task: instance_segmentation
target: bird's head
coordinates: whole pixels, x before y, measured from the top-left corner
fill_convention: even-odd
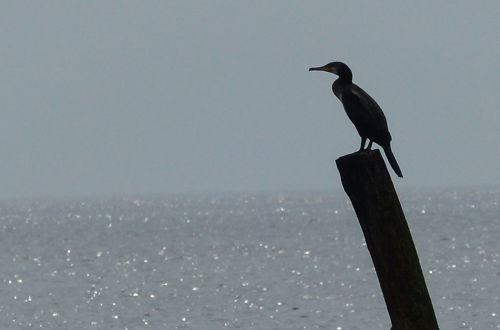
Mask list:
[[[329,72],[335,74],[339,76],[339,78],[343,78],[352,79],[352,73],[349,67],[345,64],[341,62],[332,62],[323,66],[310,68],[309,71],[324,71]]]

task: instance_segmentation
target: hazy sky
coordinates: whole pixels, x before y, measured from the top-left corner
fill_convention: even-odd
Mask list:
[[[334,160],[359,148],[359,136],[330,89],[334,75],[306,70],[337,59],[346,62],[354,72],[354,81],[374,97],[385,111],[393,138],[393,150],[406,177],[394,179],[398,187],[500,184],[500,1],[342,1],[63,1],[4,1],[0,3],[0,114],[0,197],[191,192],[339,189],[340,183]]]

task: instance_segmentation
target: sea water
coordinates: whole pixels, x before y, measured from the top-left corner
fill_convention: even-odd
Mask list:
[[[352,207],[345,195],[340,192],[196,195],[87,199],[3,200],[0,204],[0,329],[266,329],[389,329],[390,321],[372,263]],[[500,329],[500,187],[487,188],[411,190],[401,192],[400,197],[419,255],[425,277],[441,329]]]

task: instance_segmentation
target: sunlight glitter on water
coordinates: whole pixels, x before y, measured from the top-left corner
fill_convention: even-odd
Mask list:
[[[75,201],[24,202],[0,204],[0,240],[5,248],[0,253],[2,292],[4,299],[0,301],[0,328],[42,327],[51,329],[86,328],[140,329],[144,328],[193,329],[215,328],[270,329],[315,329],[325,328],[348,329],[388,329],[389,321],[376,276],[359,227],[350,205],[344,198],[326,194],[301,194],[286,196],[173,197],[169,199],[150,199]],[[500,329],[498,313],[500,303],[496,288],[499,279],[498,204],[498,192],[453,192],[429,197],[422,193],[407,195],[403,202],[442,329]]]

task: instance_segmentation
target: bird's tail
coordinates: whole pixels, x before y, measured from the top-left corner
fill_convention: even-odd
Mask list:
[[[390,144],[386,145],[388,146],[383,147],[385,154],[391,166],[394,171],[399,177],[403,177],[401,170],[391,149]]]

